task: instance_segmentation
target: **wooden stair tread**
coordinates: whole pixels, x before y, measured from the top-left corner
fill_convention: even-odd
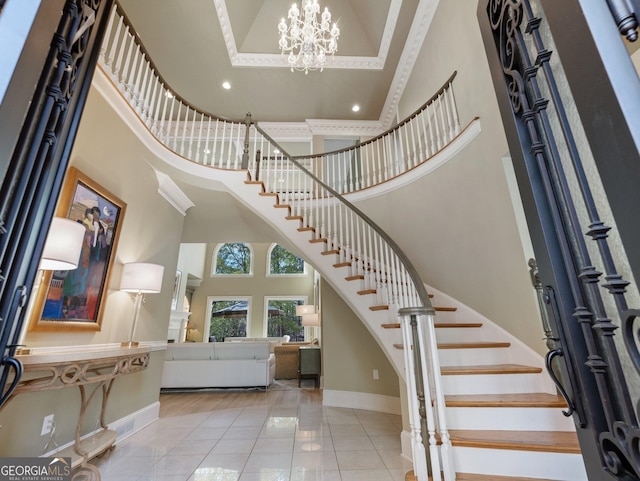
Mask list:
[[[297,230],[300,232],[311,231],[315,231],[315,228],[313,227],[299,227]]]
[[[326,243],[327,241],[327,239],[325,238],[315,238],[317,239],[312,239],[308,241],[311,243]]]
[[[303,217],[299,215],[294,215],[292,216],[286,216],[285,219],[288,220],[298,220],[302,221],[303,219]]]
[[[455,481],[554,481],[552,480],[539,478],[517,477],[507,476],[487,475],[471,473],[456,473]],[[412,470],[405,474],[405,481],[417,481],[417,478]],[[432,481],[432,477],[430,475],[427,480]],[[440,479],[444,479],[443,474]]]
[[[438,343],[437,346],[438,349],[473,349],[496,348],[506,348],[510,347],[510,342],[469,342],[467,343]],[[394,348],[398,349],[402,349],[404,348],[403,344],[393,344]]]
[[[528,366],[516,364],[497,364],[495,365],[481,365],[459,366],[441,366],[441,371],[442,375],[471,375],[494,374],[517,374],[538,373],[542,372],[542,368],[532,366]]]
[[[454,312],[458,309],[455,307],[433,307],[433,309],[437,312]],[[373,311],[382,310],[388,310],[390,306],[386,305],[380,305],[376,306],[372,306],[368,308]]]
[[[321,254],[325,256],[328,255],[335,255],[339,254],[339,250],[337,249],[333,249],[331,250],[323,251]]]
[[[580,454],[581,452],[575,432],[555,431],[524,431],[520,430],[514,431],[486,430],[450,430],[449,433],[452,445],[457,446],[497,449],[550,452]]]
[[[440,323],[436,322],[434,325],[435,328],[478,328],[482,326],[482,323]],[[386,323],[381,326],[387,329],[397,329],[401,328],[400,323]]]
[[[553,481],[548,479],[536,478],[515,477],[507,476],[485,475],[469,473],[456,473],[456,481]]]
[[[492,348],[506,348],[510,347],[511,343],[507,342],[460,342],[456,343],[438,343],[437,345],[438,349],[459,349]]]
[[[376,294],[377,290],[375,289],[369,289],[365,290],[362,290],[357,292],[358,295],[365,295]]]
[[[435,328],[477,328],[482,327],[482,323],[463,323],[459,322],[447,323],[441,323],[437,322],[434,324]]]
[[[466,395],[449,395],[445,396],[445,402],[448,407],[534,407],[567,408],[566,404],[563,398],[559,395],[547,393],[517,393],[515,394],[488,394]]]
[[[336,268],[350,267],[351,266],[351,262],[343,262],[339,263],[333,264],[333,267]]]
[[[364,280],[364,276],[362,275],[356,275],[352,276],[349,276],[345,278],[346,281],[363,280]]]

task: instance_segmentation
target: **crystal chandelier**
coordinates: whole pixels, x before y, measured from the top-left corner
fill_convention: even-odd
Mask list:
[[[292,70],[304,71],[307,75],[309,70],[323,70],[328,55],[332,56],[337,50],[337,41],[340,34],[340,30],[335,23],[330,27],[331,15],[326,6],[321,16],[321,22],[317,21],[317,16],[320,11],[320,7],[317,0],[302,0],[302,19],[297,4],[293,4],[288,13],[290,23],[288,27],[283,17],[278,26],[281,37],[279,43],[282,54],[289,53],[287,60]]]

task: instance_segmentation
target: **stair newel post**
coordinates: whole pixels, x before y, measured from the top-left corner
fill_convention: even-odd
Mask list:
[[[245,121],[244,122],[245,126],[245,130],[244,145],[241,165],[241,169],[248,169],[249,159],[249,148],[250,132],[250,128],[252,123],[251,114],[252,113],[248,112],[245,117]]]
[[[399,311],[404,348],[405,365],[407,372],[406,382],[412,450],[414,473],[418,481],[427,481],[431,472],[433,481],[440,481],[440,471],[434,420],[432,404],[425,402],[425,393],[422,363],[419,348],[416,310],[420,310],[424,308],[404,308]],[[428,440],[424,439],[428,435]]]

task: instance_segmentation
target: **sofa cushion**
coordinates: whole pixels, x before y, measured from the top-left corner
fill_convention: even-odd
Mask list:
[[[208,360],[213,359],[213,350],[210,344],[206,343],[180,343],[176,344],[168,344],[165,354],[165,360]]]
[[[256,359],[268,359],[270,354],[269,347],[269,343],[265,342],[246,342],[234,343],[236,342],[224,343],[209,343],[213,347],[214,359],[219,360]]]

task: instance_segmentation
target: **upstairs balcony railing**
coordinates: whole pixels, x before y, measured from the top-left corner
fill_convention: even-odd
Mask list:
[[[334,251],[342,265],[349,268],[351,277],[361,279],[365,289],[375,290],[379,304],[389,311],[392,322],[401,322],[405,349],[406,372],[415,374],[406,376],[415,471],[419,480],[427,480],[428,464],[433,479],[455,480],[446,421],[434,329],[434,312],[423,282],[409,259],[389,235],[341,195],[383,182],[427,160],[453,139],[460,131],[452,89],[454,74],[434,96],[412,115],[381,135],[350,148],[322,155],[296,158],[290,156],[248,115],[242,122],[224,119],[198,109],[176,94],[163,79],[134,30],[116,4],[111,12],[98,63],[153,136],[173,152],[191,161],[217,169],[247,170],[253,182],[260,182],[266,194],[277,195],[278,203],[290,207],[289,218],[300,221],[300,230],[312,231],[313,242],[326,243],[326,251]]]

